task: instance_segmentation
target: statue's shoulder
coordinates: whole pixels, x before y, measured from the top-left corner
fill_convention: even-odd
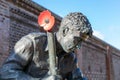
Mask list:
[[[33,33],[29,33],[29,34],[25,36],[32,39],[38,39],[42,37],[47,37],[46,33],[38,32],[34,32]]]

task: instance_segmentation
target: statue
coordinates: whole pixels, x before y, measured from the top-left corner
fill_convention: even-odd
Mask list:
[[[50,75],[49,68],[48,46],[48,45],[46,33],[37,32],[35,33],[31,33],[23,37],[18,41],[14,47],[13,51],[6,60],[2,67],[0,69],[0,80],[83,80],[83,77],[79,67],[77,65],[77,58],[74,52],[75,49],[80,48],[82,41],[85,41],[87,38],[92,36],[92,29],[91,25],[88,20],[82,13],[78,12],[74,12],[67,15],[67,16],[63,18],[60,26],[58,31],[55,33],[54,33],[56,44],[56,55],[58,59],[57,63],[58,67],[57,72],[58,70],[58,74],[56,75]]]

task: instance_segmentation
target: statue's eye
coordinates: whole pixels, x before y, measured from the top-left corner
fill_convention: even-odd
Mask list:
[[[77,29],[79,32],[81,28],[79,27]]]
[[[68,27],[64,29],[63,32],[63,36],[66,36],[67,32],[68,34],[69,28]]]

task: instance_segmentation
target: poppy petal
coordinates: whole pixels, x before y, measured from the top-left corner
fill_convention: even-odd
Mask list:
[[[45,19],[51,16],[51,13],[47,10],[42,12],[41,12],[39,16],[38,17],[38,23],[42,28],[45,23],[46,25],[45,20]]]
[[[44,27],[44,30],[48,31],[48,30],[52,29],[53,26],[55,21],[53,16],[51,16],[51,13],[47,10],[42,12],[41,12],[39,16],[38,17],[38,25],[39,23],[40,27]]]

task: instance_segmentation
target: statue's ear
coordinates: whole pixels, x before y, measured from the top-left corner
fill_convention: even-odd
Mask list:
[[[63,36],[65,37],[69,30],[68,26],[67,28],[66,26],[63,30]]]

